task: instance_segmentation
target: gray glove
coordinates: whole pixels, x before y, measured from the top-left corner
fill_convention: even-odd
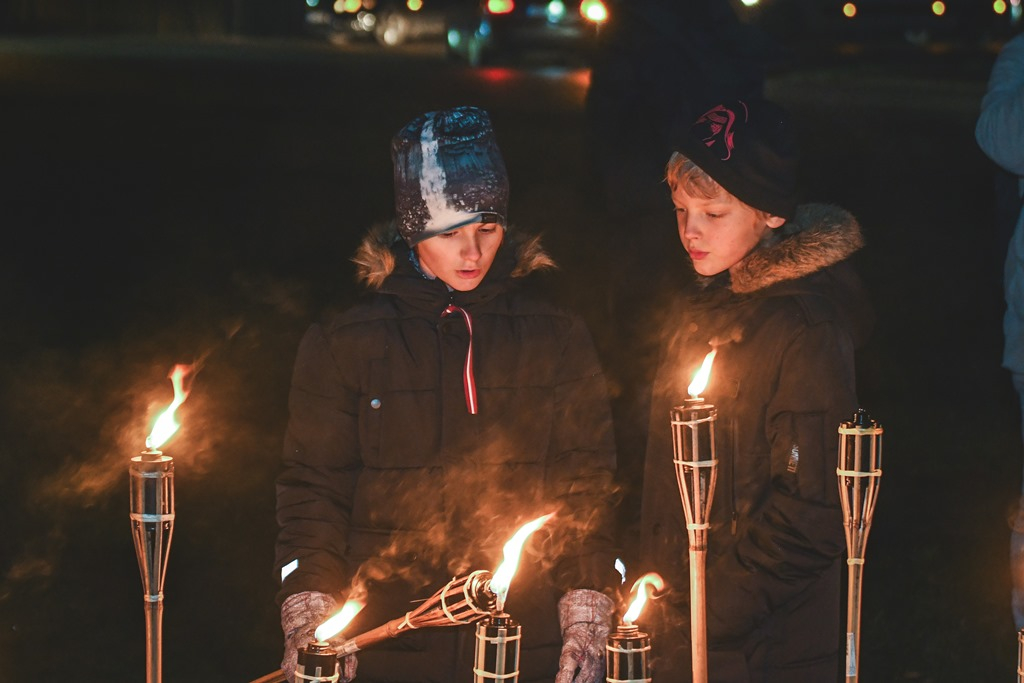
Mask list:
[[[597,591],[582,589],[568,591],[560,600],[558,605],[563,644],[555,683],[598,683],[605,679],[605,659],[607,639],[610,628],[611,615],[614,605],[612,599]]]
[[[313,641],[315,629],[337,610],[336,602],[329,594],[311,591],[294,594],[285,599],[281,608],[281,621],[284,638],[284,652],[281,667],[290,683],[294,683],[297,664],[298,649]],[[356,677],[357,660],[355,654],[344,657],[341,664],[340,681],[347,683]],[[341,636],[336,636],[328,641],[334,647],[340,646],[346,639]]]

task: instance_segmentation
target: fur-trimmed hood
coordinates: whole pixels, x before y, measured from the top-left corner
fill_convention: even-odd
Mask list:
[[[387,278],[396,269],[396,257],[398,253],[404,253],[407,248],[399,235],[397,228],[393,222],[377,224],[370,229],[351,259],[357,268],[357,280],[368,288],[375,290],[379,289]],[[510,252],[514,262],[511,266],[510,277],[520,278],[537,271],[556,268],[556,264],[543,248],[538,235],[527,235],[516,229],[509,229],[506,234],[499,255]]]
[[[777,283],[801,278],[844,260],[864,245],[859,222],[843,208],[825,204],[806,204],[798,207],[794,218],[772,232],[768,239],[731,270],[731,290],[737,293],[755,292]]]

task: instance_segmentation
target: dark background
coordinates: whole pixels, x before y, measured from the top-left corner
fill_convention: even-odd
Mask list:
[[[145,678],[142,591],[128,521],[128,461],[142,449],[152,420],[172,399],[167,373],[175,363],[201,362],[176,435],[163,450],[176,459],[177,517],[165,588],[164,675],[165,681],[248,681],[279,667],[280,641],[272,564],[274,489],[290,370],[298,338],[325,300],[355,295],[350,255],[365,228],[391,212],[389,138],[420,111],[474,103],[490,109],[512,179],[512,222],[543,233],[565,276],[557,294],[579,305],[601,340],[644,331],[620,329],[606,317],[601,205],[585,136],[586,69],[529,64],[473,70],[445,61],[437,45],[417,45],[387,54],[371,45],[318,43],[293,36],[189,36],[157,31],[150,35],[0,36],[0,279],[0,680],[127,681]],[[803,54],[771,72],[767,92],[794,111],[803,131],[806,196],[845,206],[862,221],[869,246],[856,258],[878,307],[879,326],[862,365],[861,401],[886,429],[884,473],[865,569],[862,681],[1011,681],[1016,667],[1016,636],[1009,612],[1008,521],[1021,484],[1020,420],[1008,378],[1000,368],[1001,256],[993,225],[992,169],[973,141],[973,123],[998,42],[927,46],[849,46]]]

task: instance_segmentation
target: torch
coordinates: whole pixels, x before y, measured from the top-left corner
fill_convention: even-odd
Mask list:
[[[130,518],[144,592],[144,604],[146,619],[147,683],[160,683],[162,676],[162,636],[163,588],[174,523],[174,460],[157,449],[179,429],[173,413],[188,396],[183,387],[183,379],[191,370],[190,366],[176,365],[170,376],[174,390],[174,398],[169,408],[160,415],[146,441],[146,450],[131,459],[129,471],[130,477]]]
[[[489,614],[493,608],[495,597],[489,587],[491,572],[479,570],[460,578],[454,578],[415,609],[378,627],[354,636],[332,649],[334,658],[343,658],[384,640],[390,639],[419,628],[461,625],[474,622]],[[322,645],[342,631],[363,607],[365,603],[357,599],[349,599],[340,611],[318,626],[314,634],[314,639],[306,648],[318,643]],[[283,683],[287,680],[283,670],[278,670],[254,680],[250,683]]]
[[[298,650],[297,657],[296,679],[303,681],[337,683],[340,677],[338,670],[338,655],[331,647],[329,643],[322,641],[313,641]]]
[[[1024,629],[1018,630],[1018,665],[1017,667],[1018,683],[1024,683]]]
[[[639,578],[634,584],[632,591],[636,596],[617,627],[616,632],[609,635],[606,645],[606,683],[650,683],[648,660],[651,647],[650,637],[639,629],[633,622],[638,618],[651,593],[662,590],[664,586],[662,578],[657,573],[648,573]]]
[[[474,668],[474,683],[514,683],[518,682],[521,626],[504,611],[504,607],[511,581],[517,569],[522,548],[528,538],[555,514],[551,513],[523,525],[503,547],[503,560],[489,582],[489,590],[495,595],[495,606],[487,618],[477,623]]]
[[[504,603],[512,577],[516,570],[521,549],[528,537],[555,514],[551,513],[524,525],[504,547],[504,560],[495,573],[479,570],[460,578],[454,578],[415,609],[378,627],[350,638],[334,649],[335,658],[345,657],[372,645],[422,627],[436,627],[462,625],[477,622],[486,617],[485,623],[494,627],[490,629],[478,622],[475,676],[475,683],[498,680],[515,682],[518,672],[518,653],[519,625],[504,613]],[[327,620],[316,629],[313,643],[326,641],[340,632],[363,606],[362,600],[348,600],[339,613]],[[287,680],[281,669],[249,682],[252,683],[283,683]]]
[[[849,683],[858,681],[858,663],[860,640],[861,587],[865,548],[877,499],[881,475],[882,429],[863,409],[858,409],[851,421],[841,423],[839,427],[839,463],[837,469],[840,497],[845,520],[845,530],[848,555],[848,595],[845,680]]]
[[[688,389],[689,397],[683,405],[672,408],[670,412],[673,440],[673,460],[687,525],[689,544],[692,666],[694,683],[707,683],[706,592],[706,560],[709,517],[717,475],[717,461],[715,451],[715,425],[717,410],[715,406],[704,401],[699,395],[707,385],[716,350],[712,349],[706,356]]]

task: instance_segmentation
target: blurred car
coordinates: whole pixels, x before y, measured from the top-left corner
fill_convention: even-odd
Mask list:
[[[454,4],[467,0],[307,0],[306,25],[311,33],[329,36],[372,38],[382,45],[388,47],[397,46],[413,40],[440,39],[445,35],[446,17]]]
[[[608,9],[604,0],[479,0],[479,3],[464,9],[455,8],[449,13],[446,34],[448,56],[466,60],[470,65],[477,66],[499,60],[515,58],[530,50],[551,50],[585,56],[594,45],[599,29],[608,19]]]
[[[1018,30],[1022,15],[1022,0],[732,0],[740,19],[759,25],[769,34],[782,39],[797,41],[823,41],[846,40],[864,43],[877,43],[898,41],[921,45],[942,41],[979,41],[1005,38]]]

